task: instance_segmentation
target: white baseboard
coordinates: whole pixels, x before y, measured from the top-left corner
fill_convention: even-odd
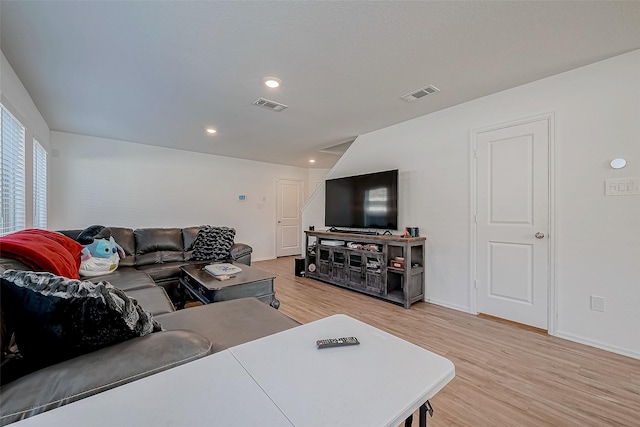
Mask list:
[[[265,257],[253,258],[252,256],[252,263],[258,261],[264,261],[277,259],[274,257]]]
[[[261,261],[274,260],[279,258],[275,256],[266,256],[268,257],[263,257],[253,258],[252,256],[252,262],[255,261]],[[298,258],[299,257],[303,257],[299,254],[295,255],[287,256],[284,257],[294,257]]]
[[[577,335],[560,331],[557,331],[555,336],[564,339],[608,351],[614,353],[633,358],[640,359],[640,353],[626,349],[606,344],[596,341]]]
[[[446,302],[440,301],[433,299],[425,299],[425,302],[429,302],[430,303],[459,311],[466,312],[464,313],[469,313],[469,307],[466,307],[448,303]]]
[[[556,331],[556,337],[579,343],[628,357],[640,360],[640,353],[627,349],[603,343],[577,335],[560,331]],[[470,308],[432,299],[425,301],[433,304],[460,311],[468,313]]]

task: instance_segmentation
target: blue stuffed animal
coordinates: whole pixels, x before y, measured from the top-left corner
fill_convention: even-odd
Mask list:
[[[96,225],[83,230],[76,240],[84,246],[81,256],[81,263],[79,271],[79,275],[91,277],[106,274],[115,271],[119,264],[119,260],[125,257],[124,251],[120,245],[119,246],[111,235],[111,230],[105,227]]]
[[[87,249],[93,257],[108,258],[112,257],[114,254],[118,254],[123,253],[122,249],[115,241],[113,237],[109,237],[109,239],[96,239],[90,244],[85,246],[85,249]]]

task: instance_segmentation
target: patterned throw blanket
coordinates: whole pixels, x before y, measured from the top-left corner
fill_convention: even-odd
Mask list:
[[[49,273],[39,273],[27,271],[7,270],[1,275],[2,307],[7,318],[12,320],[18,347],[23,356],[41,365],[45,365],[70,358],[133,338],[160,331],[162,327],[137,302],[122,291],[105,281],[94,283],[88,281],[72,280]]]

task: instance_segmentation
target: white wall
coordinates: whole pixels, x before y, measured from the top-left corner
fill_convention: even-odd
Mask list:
[[[396,168],[400,169],[399,226],[418,226],[427,240],[427,300],[466,311],[470,309],[470,132],[475,129],[549,112],[555,113],[556,241],[557,335],[640,359],[640,196],[604,197],[604,180],[608,178],[640,177],[640,50],[623,55],[360,136],[329,174],[330,178]],[[309,217],[320,218],[324,205],[323,195],[317,195],[304,207],[303,224],[308,225]],[[605,312],[590,311],[590,295],[605,297]],[[613,170],[608,165],[610,159],[625,157],[629,163],[623,170]]]
[[[295,179],[307,182],[307,169],[150,146],[146,145],[59,132],[51,132],[52,145],[59,155],[52,159],[51,194],[52,204],[49,219],[51,229],[82,228],[94,224],[131,227],[177,227],[207,224],[233,227],[237,230],[236,240],[253,246],[253,260],[275,258],[276,179],[280,178]],[[247,199],[244,203],[238,200],[238,195],[246,195]]]
[[[306,195],[306,199],[307,201],[312,194],[316,191],[318,184],[322,184],[330,169],[308,169],[308,181]]]
[[[37,140],[47,152],[49,162],[51,157],[49,134],[49,127],[36,107],[31,97],[2,52],[0,52],[0,101],[11,113],[17,119],[25,126],[25,159],[26,221],[27,227],[33,227],[33,138]]]

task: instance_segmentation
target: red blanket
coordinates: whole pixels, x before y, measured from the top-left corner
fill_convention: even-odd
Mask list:
[[[72,239],[58,233],[37,229],[27,229],[0,237],[0,256],[18,260],[35,271],[44,271],[69,278],[79,279],[80,256],[83,246]]]

